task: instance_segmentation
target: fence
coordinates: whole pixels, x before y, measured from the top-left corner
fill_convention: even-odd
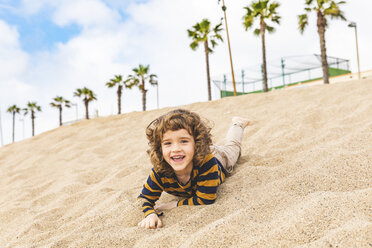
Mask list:
[[[323,77],[321,59],[320,55],[314,54],[312,55],[307,55],[284,57],[279,60],[267,62],[267,68],[268,86],[269,90],[282,88],[288,86],[296,84],[303,83],[319,79]],[[239,95],[251,93],[263,92],[262,65],[257,65],[244,68],[241,71],[240,82],[239,77],[235,76],[236,82],[237,94]],[[335,76],[350,73],[349,66],[349,60],[333,57],[327,57],[329,72],[330,76]],[[220,93],[220,97],[233,96],[233,86],[231,78],[227,74],[218,77],[220,79],[212,79],[212,81]]]

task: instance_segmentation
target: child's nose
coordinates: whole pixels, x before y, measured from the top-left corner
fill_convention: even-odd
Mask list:
[[[172,147],[172,151],[179,151],[180,149],[180,145],[178,143],[174,143]]]

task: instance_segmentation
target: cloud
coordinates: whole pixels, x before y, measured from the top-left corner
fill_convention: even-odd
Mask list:
[[[19,41],[19,34],[16,27],[8,25],[8,24],[1,20],[0,21],[0,33],[2,34],[0,37],[0,84],[1,88],[0,93],[1,103],[5,102],[9,105],[16,103],[26,95],[34,91],[32,87],[28,85],[24,82],[23,77],[27,70],[29,65],[29,56],[21,49]]]
[[[0,33],[2,34],[0,38],[0,103],[2,120],[3,134],[5,143],[9,143],[11,138],[11,126],[10,117],[7,113],[5,116],[6,110],[10,105],[17,104],[20,108],[23,101],[25,96],[35,91],[35,89],[23,81],[23,75],[27,71],[29,64],[29,56],[21,49],[19,41],[19,34],[16,27],[9,25],[0,19]]]
[[[50,1],[46,0],[22,0],[20,4],[19,10],[18,12],[19,14],[27,16],[36,14],[45,7],[49,5],[50,3]]]
[[[0,78],[4,80],[4,81],[9,80],[18,75],[22,73],[27,65],[27,61],[28,59],[27,54],[22,51],[20,47],[19,40],[19,35],[17,30],[15,26],[10,26],[6,23],[0,19],[0,33],[2,34],[0,37]]]
[[[61,26],[64,26],[72,24],[76,24],[85,28],[92,27],[109,27],[111,28],[119,22],[120,22],[120,15],[114,10],[109,8],[106,4],[101,1],[97,0],[76,0],[74,1],[63,1],[56,7],[56,11],[53,15],[53,19],[55,23]]]

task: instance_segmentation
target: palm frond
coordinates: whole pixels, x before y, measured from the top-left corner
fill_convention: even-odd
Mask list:
[[[273,16],[271,19],[271,21],[276,23],[279,24],[280,24],[280,21],[281,17],[279,16]]]
[[[79,97],[84,96],[83,101],[88,101],[88,102],[93,100],[97,100],[96,96],[93,91],[85,87],[84,88],[78,89],[77,89],[75,93],[74,91],[74,96],[75,96]]]
[[[187,30],[188,34],[188,35],[192,40],[192,44],[191,42],[190,47],[193,51],[194,50],[198,47],[193,44],[193,43],[197,42],[195,43],[203,42],[208,39],[208,37],[211,31],[210,28],[210,23],[208,19],[203,19],[200,23],[196,23],[193,27],[192,25],[192,29]]]
[[[129,75],[127,80],[124,82],[127,83],[129,85],[138,85],[140,81],[138,77],[135,75]]]
[[[80,97],[82,94],[82,89],[76,89],[76,90],[73,94],[73,96]]]
[[[188,29],[187,32],[189,37],[193,38],[193,39],[197,37],[195,37],[196,33],[192,30]]]
[[[266,24],[266,29],[268,32],[269,33],[274,33],[276,31],[274,27],[267,25]]]
[[[209,33],[210,31],[210,24],[211,24],[209,20],[207,19],[203,19],[199,26],[200,26],[200,31],[205,34]]]
[[[145,66],[140,64],[138,67],[139,68],[133,68],[133,73],[134,71],[136,75],[142,78],[145,78],[145,75],[148,73],[149,69],[149,65]]]
[[[217,42],[213,39],[210,40],[210,41],[213,48],[217,45]]]
[[[37,102],[28,102],[27,105],[27,107],[23,109],[25,113],[23,114],[27,115],[30,110],[32,112],[37,111],[41,111],[41,108],[38,104],[37,106]]]
[[[52,102],[49,104],[53,107],[56,107],[57,108],[61,107],[64,101],[62,100],[64,100],[61,96],[57,96],[54,98],[53,99],[54,102]]]
[[[12,113],[20,113],[21,110],[17,105],[14,105],[10,106],[7,110],[7,112]]]
[[[215,47],[217,44],[217,40],[223,41],[223,39],[220,33],[223,30],[221,26],[222,26],[222,23],[220,23],[216,25],[213,29],[213,33],[214,33],[211,37],[210,39],[212,44],[212,47]]]
[[[246,14],[247,16],[251,16],[253,12],[253,10],[248,6],[243,8],[244,9],[246,9],[247,13]]]
[[[107,82],[106,85],[109,87],[107,88],[111,88],[114,87],[115,83],[111,82]]]
[[[339,8],[338,4],[333,1],[331,1],[330,6],[328,8],[324,9],[324,16],[330,16],[332,20],[333,19],[339,19],[346,20],[343,13]]]
[[[220,33],[223,29],[222,27],[222,23],[217,24],[213,29],[213,32],[216,34]]]
[[[136,83],[134,82],[136,78],[132,75],[129,75],[126,80],[123,81],[123,86],[124,84],[125,88],[131,89]]]
[[[261,32],[259,28],[258,28],[254,30],[254,35],[259,36]]]
[[[251,8],[250,7],[246,7],[244,8],[248,11],[247,12],[245,16],[243,16],[243,24],[245,28],[246,31],[250,28],[252,27],[254,21],[254,17],[253,13],[254,14]]]
[[[269,7],[269,12],[272,13],[276,13],[276,9],[280,6],[280,3],[276,2],[274,2],[270,4]]]
[[[113,79],[117,82],[121,82],[122,80],[122,75],[115,75],[115,79]]]
[[[304,31],[304,30],[308,24],[308,15],[306,14],[301,14],[303,15],[298,15],[299,27],[299,28],[301,35]]]
[[[199,44],[199,42],[195,41],[194,41],[190,44],[190,48],[193,50],[196,50],[198,48]]]
[[[269,0],[258,0],[256,1],[251,3],[251,5],[244,8],[247,12],[246,13],[244,17],[243,15],[243,24],[245,28],[246,31],[252,27],[254,23],[255,20],[259,21],[264,20],[268,20],[274,23],[279,24],[280,24],[280,19],[282,18],[278,15],[277,10],[279,6],[280,8],[280,3],[276,2],[272,2],[271,4]],[[254,33],[255,35],[259,35],[260,33],[261,32],[256,29],[255,28]]]
[[[221,35],[220,34],[216,34],[212,36],[212,39],[216,39],[216,43],[218,39],[220,41],[223,42],[224,41]]]

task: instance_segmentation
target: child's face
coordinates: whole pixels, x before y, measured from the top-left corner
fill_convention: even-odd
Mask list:
[[[163,156],[166,161],[173,169],[177,173],[187,172],[193,165],[192,161],[194,156],[195,142],[193,136],[190,135],[186,129],[180,129],[176,131],[169,130],[164,133],[161,145],[162,147],[162,152]]]

